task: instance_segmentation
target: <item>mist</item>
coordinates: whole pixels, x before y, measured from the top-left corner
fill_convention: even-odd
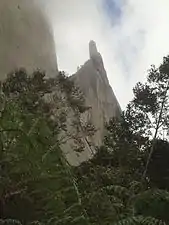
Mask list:
[[[45,8],[50,19],[54,32],[58,63],[59,69],[65,71],[69,74],[76,72],[78,66],[83,64],[89,58],[88,47],[88,42],[92,39],[96,41],[97,47],[103,58],[105,67],[107,72],[110,83],[123,109],[132,97],[132,89],[137,81],[144,81],[147,72],[151,64],[159,65],[162,60],[163,56],[167,55],[169,51],[169,26],[168,28],[169,16],[168,12],[169,4],[168,0],[149,0],[148,2],[145,0],[91,0],[51,0],[47,1],[39,0]]]

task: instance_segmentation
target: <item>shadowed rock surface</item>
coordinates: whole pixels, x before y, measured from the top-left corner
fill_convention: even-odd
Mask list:
[[[0,3],[0,79],[4,78],[6,74],[18,68],[22,67],[26,68],[28,72],[32,73],[31,72],[38,68],[46,71],[48,76],[55,76],[57,69],[56,55],[55,46],[53,38],[53,33],[51,29],[45,14],[35,0],[1,0]]]

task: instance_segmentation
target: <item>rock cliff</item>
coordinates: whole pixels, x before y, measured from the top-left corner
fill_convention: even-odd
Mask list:
[[[105,133],[105,123],[109,121],[113,117],[120,117],[121,112],[121,108],[111,87],[108,80],[106,71],[104,67],[103,60],[101,54],[97,50],[96,44],[94,41],[90,41],[89,46],[89,59],[84,64],[75,74],[70,77],[75,83],[82,91],[84,95],[85,99],[85,104],[90,109],[80,115],[80,119],[81,123],[89,123],[93,124],[96,130],[95,134],[89,137],[84,135],[82,130],[79,130],[79,135],[81,136],[81,140],[84,146],[84,151],[80,152],[72,151],[73,140],[69,140],[63,147],[63,151],[64,151],[71,165],[77,165],[86,160],[92,157],[95,152],[95,146],[99,146],[102,144]],[[71,122],[74,117],[74,114],[70,109],[69,114],[69,118],[70,118],[69,122],[71,125]],[[70,132],[72,132],[72,126],[69,126]]]
[[[31,73],[34,70],[38,68],[47,72],[48,76],[54,76],[56,73],[57,67],[55,46],[53,37],[53,33],[47,18],[37,1],[33,0],[1,0],[0,3],[0,68],[0,79],[4,78],[6,74],[18,68],[23,67],[27,69],[27,71]]]
[[[94,136],[93,141],[96,146],[99,146],[102,142],[105,131],[104,126],[106,121],[107,123],[111,117],[116,117],[120,116],[121,112],[120,106],[112,89],[110,85],[108,80],[106,71],[104,67],[103,60],[101,54],[97,50],[96,44],[94,41],[90,41],[89,46],[89,53],[90,59],[78,70],[76,74],[73,75],[74,80],[84,93],[86,101],[86,105],[91,107],[90,112],[86,116],[86,120],[90,120],[94,125],[96,129],[96,133]]]
[[[0,80],[4,79],[7,73],[22,67],[31,73],[38,68],[45,71],[48,77],[56,76],[58,72],[55,47],[53,33],[49,22],[43,10],[39,5],[37,0],[1,0],[0,3],[0,66]],[[60,95],[57,86],[55,92],[58,97],[57,102],[59,102],[58,109],[55,102],[56,111],[58,112],[62,108],[68,115],[70,119],[66,122],[70,133],[78,133],[79,137],[84,145],[84,151],[78,153],[73,151],[72,148],[73,141],[69,140],[63,147],[70,163],[74,165],[77,165],[83,161],[89,159],[93,154],[93,150],[92,146],[97,146],[101,145],[105,130],[104,125],[111,117],[120,115],[121,110],[117,100],[109,83],[103,62],[102,57],[98,51],[95,42],[92,40],[89,44],[89,60],[71,77],[84,93],[86,105],[91,108],[81,115],[80,120],[94,124],[96,131],[95,136],[88,138],[84,135],[82,130],[79,132],[69,124],[71,124],[75,117],[74,112],[67,106],[67,102],[63,101],[64,97],[62,92]]]

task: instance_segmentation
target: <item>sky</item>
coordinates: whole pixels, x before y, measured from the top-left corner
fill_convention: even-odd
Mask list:
[[[78,66],[83,64],[89,57],[88,48],[88,44],[90,40],[96,41],[98,50],[101,53],[110,84],[123,110],[126,105],[132,98],[132,89],[138,81],[144,82],[148,70],[153,63],[157,66],[162,62],[163,57],[169,54],[169,0],[47,0],[41,0],[45,6],[51,22],[54,32],[56,46],[58,66],[60,70],[64,70],[69,74],[76,72]]]

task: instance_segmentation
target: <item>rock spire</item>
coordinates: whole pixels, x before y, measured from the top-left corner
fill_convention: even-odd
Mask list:
[[[95,126],[96,130],[95,135],[89,138],[88,142],[93,144],[91,145],[98,146],[102,145],[103,140],[105,133],[105,123],[109,121],[110,118],[115,117],[120,117],[121,113],[121,109],[117,99],[109,83],[104,65],[101,54],[97,51],[96,43],[93,41],[89,41],[89,53],[90,57],[78,71],[71,77],[80,88],[84,94],[86,102],[86,106],[90,108],[82,116],[82,121],[91,122]],[[68,157],[71,164],[78,164],[84,161],[89,159],[93,154],[85,144],[85,150],[77,156],[71,149],[68,153]]]
[[[98,53],[99,53],[97,49],[96,42],[92,40],[89,42],[89,51],[90,59],[98,55]]]

